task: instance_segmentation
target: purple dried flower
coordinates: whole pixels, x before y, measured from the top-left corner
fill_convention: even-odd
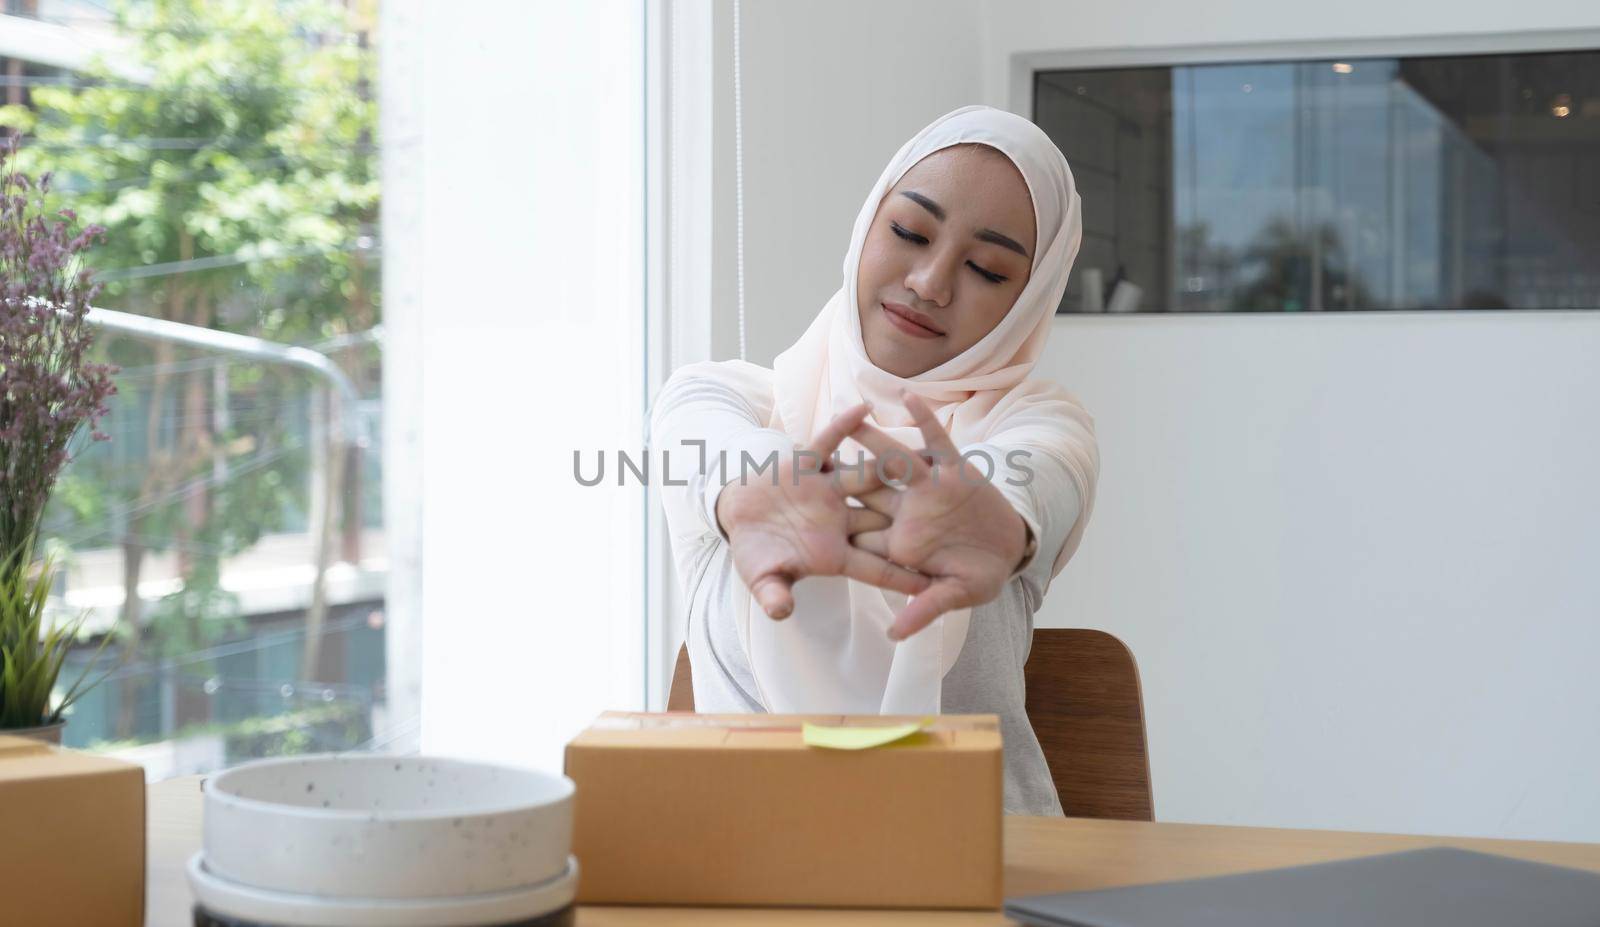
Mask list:
[[[76,214],[67,208],[51,214],[45,206],[49,174],[34,183],[14,168],[17,138],[0,140],[0,557],[30,546],[53,485],[69,459],[68,442],[86,421],[94,441],[108,439],[95,425],[107,413],[106,400],[117,391],[111,378],[116,368],[88,359],[95,332],[84,318],[99,289],[79,254],[106,233],[96,224],[75,233]]]

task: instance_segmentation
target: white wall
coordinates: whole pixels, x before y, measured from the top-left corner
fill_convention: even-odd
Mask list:
[[[1379,318],[1349,315],[1060,319],[1043,373],[1073,386],[1096,416],[1104,469],[1093,524],[1038,618],[1042,626],[1101,626],[1127,641],[1141,664],[1158,818],[1262,825],[1593,840],[1599,838],[1600,688],[1592,683],[1600,639],[1600,550],[1593,527],[1600,512],[1600,440],[1591,423],[1600,420],[1600,318],[1573,313],[1442,316],[1399,312]]]
[[[1600,841],[1600,687],[1592,682],[1600,641],[1600,479],[1600,313],[1386,313],[1373,315],[1060,317],[1042,371],[1077,392],[1096,416],[1104,468],[1093,525],[1038,616],[1040,625],[1104,627],[1131,645],[1142,671],[1159,820]],[[745,4],[744,36],[746,290],[751,360],[764,364],[795,339],[836,286],[854,212],[883,164],[906,138],[936,115],[974,100],[1028,112],[1014,90],[1013,56],[1028,54],[1061,66],[1328,51],[1394,53],[1432,49],[1446,28],[1456,49],[1599,45],[1600,11],[1591,1],[1500,5],[1275,2],[993,3]],[[716,357],[732,357],[732,170],[719,171]]]
[[[643,699],[643,489],[582,488],[573,477],[572,451],[582,449],[589,473],[602,447],[614,475],[616,449],[641,447],[643,422],[643,38],[639,4],[489,0],[448,6],[413,0],[385,0],[383,106],[409,112],[397,137],[385,136],[386,327],[394,331],[386,356],[386,389],[401,400],[387,407],[387,430],[410,438],[391,445],[390,454],[414,456],[388,498],[391,516],[414,521],[415,573],[390,589],[420,618],[422,750],[559,769],[563,744],[602,709],[637,707]]]

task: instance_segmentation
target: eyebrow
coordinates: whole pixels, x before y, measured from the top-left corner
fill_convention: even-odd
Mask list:
[[[1015,240],[993,229],[984,228],[977,231],[974,237],[980,240],[1002,246],[1025,257],[1029,257],[1027,250]],[[942,206],[925,196],[914,191],[902,191],[901,195],[920,205],[941,222],[945,220],[946,213]]]

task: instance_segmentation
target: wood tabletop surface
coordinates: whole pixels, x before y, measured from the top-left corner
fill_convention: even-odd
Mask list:
[[[1110,887],[1250,871],[1440,845],[1453,846],[1600,872],[1600,844],[1567,843],[1065,818],[1007,817],[1005,824],[1005,875],[1007,896]],[[148,866],[147,927],[189,927],[191,901],[183,870],[186,860],[200,848],[202,799],[198,776],[150,784],[147,811]],[[578,913],[579,927],[652,927],[656,925],[889,925],[930,924],[957,927],[1010,924],[998,911],[983,912],[609,907],[583,907]]]

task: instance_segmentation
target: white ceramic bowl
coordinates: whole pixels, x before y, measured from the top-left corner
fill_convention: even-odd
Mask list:
[[[224,771],[204,780],[203,854],[207,871],[243,886],[331,898],[406,899],[463,896],[511,890],[548,882],[566,871],[571,842],[573,782],[565,776],[451,759],[370,755],[322,755],[256,761]]]

